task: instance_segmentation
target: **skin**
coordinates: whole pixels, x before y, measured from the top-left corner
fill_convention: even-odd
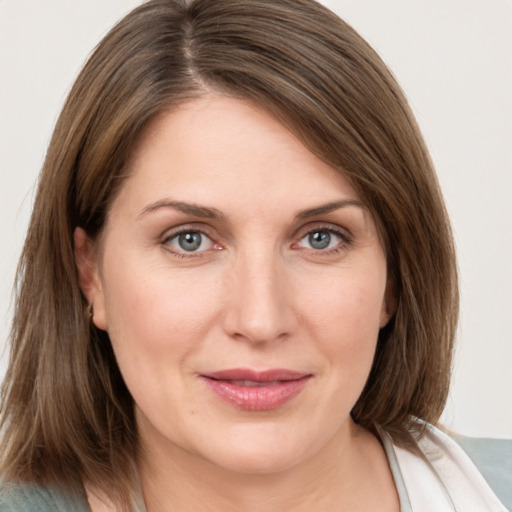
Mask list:
[[[195,510],[208,511],[399,510],[397,495],[382,446],[370,433],[354,424],[349,415],[365,384],[373,361],[379,329],[388,322],[390,314],[386,258],[373,220],[343,176],[308,151],[283,125],[251,103],[210,93],[156,119],[135,151],[128,177],[111,206],[104,231],[96,244],[79,227],[75,234],[76,256],[82,288],[94,308],[94,324],[108,332],[122,373],[134,400],[142,450],[138,471],[148,512]],[[206,386],[200,374],[230,368],[284,368],[313,375],[302,391],[288,403],[269,411],[245,411],[223,401]],[[184,251],[176,232],[203,233],[198,251]],[[312,244],[312,232],[330,240],[326,249]],[[94,511],[104,510],[92,492],[89,500]]]

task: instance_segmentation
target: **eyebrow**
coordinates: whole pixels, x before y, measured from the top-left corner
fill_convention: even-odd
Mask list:
[[[342,208],[350,206],[354,206],[360,208],[365,208],[364,204],[361,201],[353,199],[345,199],[347,200],[334,201],[321,206],[315,207],[300,211],[295,216],[297,220],[302,220],[319,215],[326,214]]]
[[[225,215],[217,209],[208,207],[201,206],[191,203],[166,199],[162,199],[146,206],[138,216],[140,218],[154,211],[164,208],[170,208],[201,218],[224,220],[226,219]],[[300,211],[294,216],[298,220],[302,220],[319,215],[326,214],[344,207],[352,206],[364,208],[363,203],[357,200],[350,199],[332,202],[319,206]]]
[[[138,216],[138,218],[144,217],[147,214],[162,208],[170,208],[201,218],[225,220],[225,215],[216,209],[197,205],[195,204],[167,199],[163,199],[147,205]]]

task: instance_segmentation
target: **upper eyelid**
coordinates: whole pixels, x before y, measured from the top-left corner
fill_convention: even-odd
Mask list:
[[[191,223],[182,224],[178,226],[170,228],[165,229],[160,236],[161,239],[165,240],[173,237],[182,233],[191,232],[195,232],[203,234],[209,238],[213,239],[212,229],[202,223],[191,222]],[[201,225],[195,225],[199,223]]]
[[[344,238],[348,238],[352,239],[353,235],[350,230],[335,223],[318,221],[309,223],[307,225],[303,226],[297,230],[294,236],[298,238],[302,238],[315,230],[319,231],[324,230],[339,234],[341,236]]]

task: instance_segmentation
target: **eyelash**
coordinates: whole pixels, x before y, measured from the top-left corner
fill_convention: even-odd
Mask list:
[[[161,244],[165,249],[175,257],[180,258],[203,257],[205,253],[211,250],[222,250],[222,246],[216,243],[212,237],[206,233],[204,229],[190,226],[186,226],[167,234],[163,238]],[[340,238],[340,242],[334,247],[325,249],[325,250],[310,248],[304,248],[318,255],[334,255],[346,250],[353,244],[353,238],[350,234],[343,230],[335,228],[331,226],[317,225],[313,227],[309,227],[301,232],[298,238],[293,242],[292,247],[297,246],[307,237],[315,233],[322,232],[326,232]],[[176,250],[170,247],[170,242],[183,234],[189,233],[196,233],[208,238],[211,242],[214,248],[200,251],[194,251]]]
[[[325,256],[335,255],[348,249],[353,243],[353,236],[344,230],[320,224],[313,227],[309,227],[301,233],[300,238],[293,245],[299,244],[301,242],[307,237],[315,233],[324,232],[334,235],[340,239],[339,243],[333,247],[322,250],[313,248],[308,250],[313,251],[314,255]]]
[[[164,248],[164,249],[170,253],[175,257],[182,258],[199,257],[203,256],[204,251],[187,251],[183,250],[181,251],[174,249],[170,247],[170,242],[181,235],[186,234],[196,233],[200,235],[209,239],[214,246],[218,246],[215,250],[220,250],[221,248],[203,229],[192,227],[186,227],[179,228],[178,230],[164,236],[161,244]]]

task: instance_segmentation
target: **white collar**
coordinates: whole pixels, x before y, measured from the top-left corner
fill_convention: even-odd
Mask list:
[[[508,512],[499,500],[464,451],[447,435],[438,429],[427,424],[423,436],[417,441],[421,453],[416,454],[409,450],[396,446],[387,432],[381,432],[381,436],[398,492],[401,506],[401,512]]]

